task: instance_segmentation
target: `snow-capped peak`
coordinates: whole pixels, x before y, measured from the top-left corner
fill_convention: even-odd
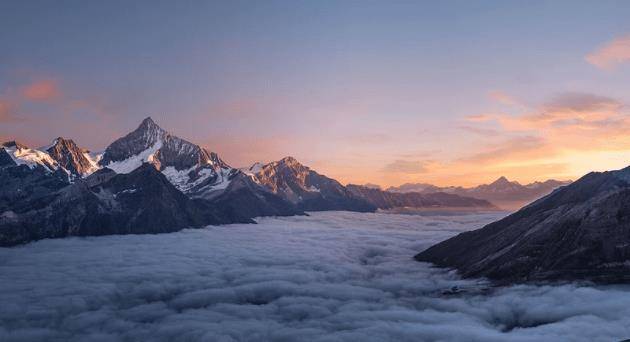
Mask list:
[[[57,162],[46,153],[36,149],[29,148],[25,145],[15,141],[10,141],[2,144],[2,147],[9,155],[17,165],[27,165],[30,169],[40,166],[51,172],[56,170],[59,166]]]
[[[118,173],[128,173],[139,167],[144,163],[149,163],[164,174],[179,190],[186,192],[195,192],[202,188],[206,190],[220,188],[227,183],[228,176],[233,174],[234,169],[221,160],[216,153],[209,152],[200,146],[175,136],[158,126],[151,118],[147,116],[135,130],[123,137],[118,139],[108,146],[99,162],[100,166],[109,168]]]

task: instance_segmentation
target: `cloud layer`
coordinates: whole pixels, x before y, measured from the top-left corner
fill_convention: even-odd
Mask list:
[[[235,225],[157,235],[96,237],[40,241],[22,247],[0,250],[0,341],[62,340],[67,341],[108,341],[112,340],[191,341],[388,341],[611,341],[630,337],[630,289],[583,287],[574,285],[491,288],[483,281],[461,280],[451,272],[431,268],[426,264],[414,262],[410,257],[437,241],[496,219],[498,214],[439,216],[415,216],[326,212],[310,216],[260,220],[260,225]],[[447,294],[454,285],[465,291],[459,294]]]
[[[602,47],[591,53],[586,56],[586,60],[593,65],[602,69],[613,69],[624,63],[630,62],[630,35],[625,35],[627,36],[620,37],[613,40]]]

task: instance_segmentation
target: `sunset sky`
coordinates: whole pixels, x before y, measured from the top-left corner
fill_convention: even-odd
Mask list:
[[[473,185],[491,181],[502,175],[524,183],[548,178],[575,179],[589,171],[630,166],[630,1],[337,1],[29,1],[0,1],[0,140],[18,139],[36,148],[59,136],[71,137],[80,145],[96,151],[104,149],[109,142],[135,128],[146,115],[171,132],[219,153],[230,165],[240,167],[259,161],[267,162],[291,155],[318,171],[346,183],[374,183],[386,186],[410,182],[426,182],[441,185]]]

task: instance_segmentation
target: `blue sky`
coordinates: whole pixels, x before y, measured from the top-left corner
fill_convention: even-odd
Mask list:
[[[548,145],[550,131],[538,127],[526,132],[506,129],[500,120],[469,123],[466,117],[490,113],[512,117],[538,111],[561,94],[576,93],[603,96],[622,104],[617,115],[625,115],[625,104],[629,102],[630,69],[627,64],[605,71],[584,59],[589,54],[630,33],[630,2],[624,1],[246,1],[3,1],[0,6],[0,99],[10,111],[0,122],[0,138],[18,138],[36,146],[60,135],[73,137],[81,145],[97,150],[134,127],[148,115],[174,133],[219,152],[230,163],[240,167],[256,160],[268,161],[290,155],[343,180],[391,184],[407,181],[430,181],[440,183],[484,182],[504,173],[519,179],[514,160],[530,160],[532,155],[510,155],[510,162],[495,162],[482,171],[460,162],[517,142],[525,137],[538,137]],[[524,180],[549,177],[573,177],[586,170],[561,151],[555,153],[565,166],[520,177]],[[56,96],[23,100],[24,89],[48,81]],[[538,166],[554,164],[537,154]],[[624,161],[625,154],[614,157]]]

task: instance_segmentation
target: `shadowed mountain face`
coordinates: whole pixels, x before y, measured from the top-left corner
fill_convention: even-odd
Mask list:
[[[569,181],[548,180],[543,182],[536,182],[524,185],[514,181],[509,181],[506,177],[502,177],[489,184],[485,184],[470,188],[458,187],[440,187],[429,184],[421,183],[410,183],[404,184],[398,187],[390,187],[386,191],[399,193],[412,192],[429,193],[442,192],[486,200],[504,209],[510,210],[517,209],[530,202],[548,194],[557,188],[572,183]]]
[[[301,164],[291,157],[287,157],[281,160],[264,165],[256,164],[246,171],[256,182],[286,200],[294,204],[299,208],[306,211],[337,210],[345,210],[363,212],[373,212],[377,208],[363,199],[356,196],[337,181],[322,175]]]
[[[630,167],[623,170],[588,174],[572,184],[561,188],[505,218],[474,231],[463,233],[427,249],[416,256],[416,260],[431,262],[437,265],[456,268],[465,277],[483,276],[502,282],[512,282],[580,279],[606,283],[611,282],[630,282]]]
[[[480,209],[493,210],[497,209],[493,204],[485,200],[445,193],[441,192],[433,193],[420,193],[416,192],[398,193],[383,191],[379,189],[350,184],[346,187],[356,196],[362,198],[380,209],[407,208],[459,208]]]
[[[44,238],[55,238],[69,236],[157,233],[177,231],[187,227],[199,227],[203,225],[238,222],[252,222],[247,217],[225,214],[212,205],[190,199],[178,190],[160,173],[151,165],[145,164],[128,174],[118,174],[108,169],[99,170],[84,180],[80,180],[70,185],[57,181],[49,174],[28,169],[24,166],[7,168],[0,170],[4,179],[18,183],[37,184],[37,188],[32,191],[33,195],[22,198],[18,201],[1,202],[3,214],[0,218],[0,246],[8,246]],[[5,185],[1,192],[5,194]]]

